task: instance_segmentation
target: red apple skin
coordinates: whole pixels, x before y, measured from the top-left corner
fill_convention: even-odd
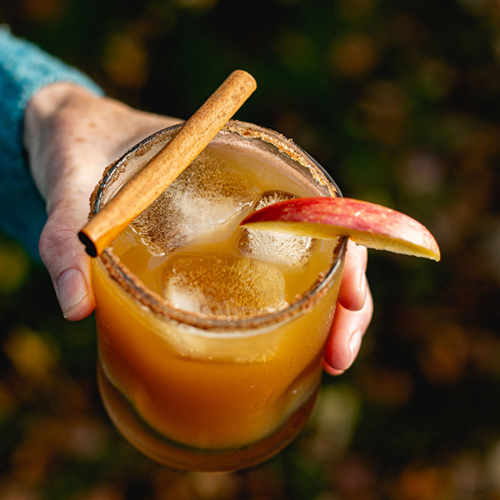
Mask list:
[[[297,198],[276,203],[255,212],[246,217],[240,224],[256,229],[286,232],[320,238],[334,238],[338,236],[347,236],[357,243],[371,248],[384,249],[394,252],[440,260],[440,251],[436,240],[427,228],[414,219],[402,213],[383,206],[363,201],[347,198],[311,197],[313,198]]]

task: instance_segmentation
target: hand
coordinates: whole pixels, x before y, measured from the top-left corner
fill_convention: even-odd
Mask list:
[[[105,166],[113,162],[138,141],[156,131],[179,121],[174,119],[141,112],[111,99],[98,97],[82,88],[71,84],[58,83],[46,87],[37,92],[30,102],[25,112],[24,138],[29,155],[32,176],[46,204],[48,219],[40,239],[39,248],[41,257],[51,276],[63,314],[69,320],[79,320],[89,315],[95,307],[91,284],[90,260],[76,235],[86,223],[89,211],[89,199],[95,185],[100,181]]]
[[[333,375],[339,375],[349,368],[358,354],[364,334],[371,320],[373,312],[373,302],[365,272],[367,264],[367,249],[349,240],[346,256],[346,260],[336,309],[331,333],[327,343],[324,360],[324,370]]]
[[[91,284],[90,259],[76,236],[88,219],[90,194],[101,178],[104,166],[110,164],[141,139],[160,129],[178,122],[180,120],[137,111],[112,99],[98,97],[80,87],[64,83],[58,83],[41,89],[32,99],[25,112],[25,142],[29,155],[31,172],[37,186],[46,203],[48,219],[41,236],[39,246],[41,257],[49,272],[64,316],[69,320],[79,320],[89,315],[95,307]],[[325,370],[332,374],[340,374],[350,366],[358,353],[362,337],[371,319],[373,305],[365,274],[367,259],[366,249],[349,242],[343,278],[333,325],[325,355]]]

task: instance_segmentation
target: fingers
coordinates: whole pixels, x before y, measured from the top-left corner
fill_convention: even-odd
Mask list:
[[[368,289],[365,303],[362,309],[358,311],[351,311],[338,304],[330,337],[327,344],[324,359],[324,367],[325,371],[333,375],[338,375],[342,373],[350,367],[358,354],[364,334],[366,331],[371,320],[373,309],[373,303],[370,291]]]
[[[370,323],[373,313],[373,302],[365,274],[367,259],[367,253],[366,248],[356,245],[349,240],[343,277],[339,292],[339,296],[331,332],[326,347],[324,359],[324,368],[326,372],[335,375],[341,374],[351,366],[359,351],[363,337]]]
[[[335,375],[341,374],[351,366],[359,351],[363,337],[371,320],[373,311],[373,303],[371,294],[368,288],[365,302],[363,308],[358,311],[351,311],[338,304],[335,315],[331,333],[326,349],[324,359],[324,368],[326,372]]]
[[[348,243],[342,281],[339,292],[338,302],[347,309],[354,311],[362,309],[364,304],[367,290],[367,282],[365,273],[367,265],[367,251],[366,247],[360,246],[349,240]]]

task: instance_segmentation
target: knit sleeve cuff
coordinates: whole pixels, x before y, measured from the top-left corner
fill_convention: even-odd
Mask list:
[[[8,235],[21,242],[32,256],[38,256],[38,239],[46,220],[45,205],[38,192],[29,173],[23,143],[23,123],[24,111],[31,97],[42,87],[58,82],[70,82],[86,88],[99,95],[103,94],[102,90],[89,78],[74,68],[49,55],[33,44],[13,36],[7,27],[1,26],[0,31],[0,228]]]

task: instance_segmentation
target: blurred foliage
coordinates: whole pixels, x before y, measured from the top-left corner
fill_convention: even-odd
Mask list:
[[[194,499],[395,500],[500,499],[500,196],[500,119],[500,4],[499,0],[257,0],[243,4],[228,0],[7,0],[0,5],[0,21],[55,55],[87,72],[111,95],[141,109],[183,117],[189,116],[235,67],[249,70],[260,86],[236,117],[273,128],[292,138],[330,171],[346,195],[386,204],[418,218],[434,232],[443,250],[443,261],[438,264],[376,252],[370,253],[369,277],[376,304],[375,316],[355,366],[340,378],[327,378],[313,420],[297,441],[277,457],[260,467],[234,474],[199,474],[170,471],[143,458],[118,436],[102,411],[95,385],[95,335],[92,318],[74,325],[61,319],[46,272],[11,241],[0,239],[0,500],[91,500]]]

